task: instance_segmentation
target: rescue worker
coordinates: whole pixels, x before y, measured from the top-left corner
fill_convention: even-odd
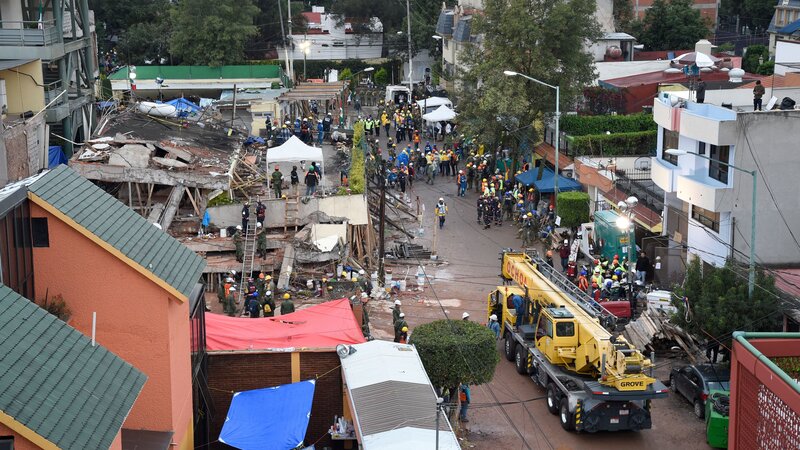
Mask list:
[[[435,208],[435,213],[438,218],[439,229],[442,229],[444,225],[445,221],[446,215],[448,211],[446,204],[444,202],[443,198],[440,197],[437,204]]]
[[[466,311],[462,313],[462,321],[469,321],[470,314]]]
[[[295,306],[291,299],[291,296],[288,292],[283,294],[283,300],[280,307],[280,314],[283,315],[289,314],[295,312]]]
[[[394,325],[394,331],[395,333],[394,342],[400,342],[401,337],[403,332],[402,329],[405,328],[407,329],[408,325],[405,319],[405,314],[401,312],[399,315],[397,320]]]
[[[578,289],[584,292],[588,293],[589,283],[586,276],[587,274],[585,270],[581,270],[580,274],[577,281]]]
[[[367,306],[370,299],[367,293],[362,292],[360,298],[361,303],[362,307],[362,332],[365,338],[369,338],[371,335],[369,327],[369,319],[368,310]]]
[[[256,214],[257,222],[262,223],[262,225],[265,221],[266,207],[265,206],[260,199],[257,201],[256,210]]]
[[[563,244],[559,249],[559,254],[561,261],[562,271],[566,272],[569,260],[570,251],[569,244],[569,240],[564,240]]]
[[[484,229],[490,229],[493,218],[493,213],[494,211],[491,199],[487,197],[483,202],[483,211]]]
[[[242,263],[244,254],[243,242],[242,229],[241,225],[237,225],[236,230],[232,238],[234,242],[235,247],[236,261]]]
[[[467,167],[467,173],[466,171],[467,181],[467,187],[466,189],[470,191],[473,189],[473,186],[475,179],[476,172],[474,167],[472,163],[468,163],[466,167]]]
[[[401,301],[398,299],[394,301],[394,306],[392,309],[392,317],[393,319],[392,322],[394,326],[398,321],[402,312],[401,309]]]
[[[274,171],[271,176],[271,180],[274,193],[276,198],[282,198],[282,185],[283,175],[280,171],[278,166],[276,164]]]
[[[266,228],[263,228],[263,225],[260,221],[257,225],[257,250],[259,257],[263,259],[266,258],[267,247]]]
[[[242,219],[242,228],[244,233],[247,233],[248,227],[249,217],[250,213],[249,208],[249,202],[245,202],[242,209],[241,213]]]
[[[229,316],[234,317],[236,312],[235,297],[236,287],[232,285],[228,290],[228,294],[227,294],[225,302],[223,306],[223,312]]]
[[[487,323],[487,327],[493,332],[497,340],[500,336],[500,327],[498,321],[497,315],[493,314],[489,316],[489,322]]]
[[[515,309],[515,327],[519,328],[522,324],[524,313],[524,300],[522,296],[515,294],[512,298],[512,303]]]
[[[467,187],[467,178],[463,171],[464,170],[460,170],[456,178],[458,190],[458,196],[464,197]]]
[[[480,224],[481,222],[483,211],[484,206],[483,205],[484,200],[483,197],[478,197],[477,202],[477,223]]]

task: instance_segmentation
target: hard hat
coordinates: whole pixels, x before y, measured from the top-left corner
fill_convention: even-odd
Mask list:
[[[463,170],[459,170],[459,174],[463,174],[464,173]]]
[[[462,319],[468,318],[470,316],[468,312],[463,312],[462,315]]]
[[[291,297],[289,293],[284,293],[283,298],[284,299],[289,299]]]
[[[236,270],[231,270],[231,274],[235,276],[237,274]]]
[[[439,202],[443,202],[444,201],[442,197],[441,196],[438,200]]]
[[[265,295],[268,296],[272,295],[272,292],[269,290],[265,292]]]
[[[408,327],[403,327],[401,331],[404,332],[408,332]]]
[[[257,222],[257,228],[261,228],[262,227],[262,223],[261,222]]]
[[[598,286],[597,282],[592,282],[592,287],[597,288]]]
[[[535,190],[533,188],[529,188],[528,192],[532,192]]]
[[[233,287],[233,286],[229,288],[229,291],[236,291],[236,287]]]
[[[618,280],[618,276],[617,275],[613,275],[612,278],[613,281],[617,281]]]
[[[404,318],[405,316],[405,314],[401,312],[399,315],[400,318]]]
[[[564,242],[565,245],[569,243],[569,241],[565,239]]]
[[[401,302],[399,299],[394,301],[394,305],[401,306]]]
[[[364,275],[365,273],[366,272],[362,269],[361,269],[357,272],[361,275]]]
[[[242,226],[241,225],[237,225],[236,228],[236,229],[241,231],[242,230]]]
[[[531,217],[533,216],[531,212],[528,212],[527,215],[527,217]]]
[[[333,286],[330,286],[330,284],[327,288],[329,291],[333,290]]]
[[[583,276],[587,275],[587,272],[585,270],[581,270],[580,275]]]
[[[368,297],[368,294],[364,292],[362,292],[361,295],[362,298],[364,298]]]
[[[493,321],[497,321],[497,316],[495,314],[491,314],[493,315],[490,315],[489,319]]]
[[[271,275],[266,275],[265,278],[266,280],[270,280],[272,279]]]
[[[357,282],[358,280],[358,278],[354,276],[351,281],[353,282]]]

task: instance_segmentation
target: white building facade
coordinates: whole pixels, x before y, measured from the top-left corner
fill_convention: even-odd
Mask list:
[[[372,17],[369,22],[364,24],[353,23],[345,19],[344,23],[339,23],[339,16],[330,13],[326,13],[324,7],[313,6],[311,12],[302,13],[307,22],[307,30],[303,32],[294,32],[290,38],[291,44],[288,55],[296,61],[311,60],[376,59],[382,57],[383,43],[383,25],[377,17]],[[284,47],[277,50],[280,58],[284,57]]]
[[[657,153],[651,164],[653,181],[665,191],[664,212],[664,232],[689,255],[698,257],[706,263],[719,266],[731,257],[745,262],[750,251],[751,233],[753,178],[750,174],[719,163],[724,162],[756,174],[756,262],[760,264],[787,266],[800,264],[800,249],[791,234],[800,240],[800,199],[796,178],[800,170],[800,154],[797,150],[799,117],[796,111],[740,112],[714,105],[681,101],[662,93],[654,102],[653,116],[659,130]],[[669,154],[667,148],[688,152],[679,156]],[[694,156],[698,154],[714,160]]]

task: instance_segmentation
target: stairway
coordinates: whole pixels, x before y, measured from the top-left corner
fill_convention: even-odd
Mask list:
[[[294,231],[297,231],[299,224],[299,196],[300,195],[296,194],[291,197],[287,197],[285,204],[285,210],[284,233],[286,233],[289,227],[294,227]]]
[[[248,278],[252,277],[255,263],[256,251],[256,222],[252,218],[248,222],[247,228],[244,232],[243,247],[243,259],[241,273],[241,280],[239,286],[239,298],[243,306],[248,293]],[[246,312],[243,307],[242,314]]]

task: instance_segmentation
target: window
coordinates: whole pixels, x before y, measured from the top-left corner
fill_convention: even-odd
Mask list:
[[[705,155],[706,149],[706,143],[702,142],[698,142],[698,154],[703,155]]]
[[[678,155],[671,155],[666,152],[667,149],[677,149],[679,141],[679,134],[677,131],[673,131],[666,129],[663,129],[662,150],[662,159],[668,162],[673,165],[678,165]]]
[[[713,161],[709,161],[709,177],[721,182],[727,184],[728,178],[729,167],[727,164],[729,161],[730,146],[720,146],[710,145],[709,156]]]
[[[0,450],[14,450],[14,437],[12,436],[4,436],[0,437]]]
[[[333,47],[343,47],[345,46],[344,41],[333,41],[332,44]]]
[[[700,223],[706,227],[709,228],[718,233],[719,231],[720,212],[713,212],[694,205],[692,205],[692,218]]]
[[[48,225],[47,218],[31,218],[32,237],[32,241],[33,247],[49,247],[49,238]]]
[[[537,332],[537,338],[548,337],[553,338],[553,325],[551,319],[547,317],[542,316],[540,320],[539,319],[539,324]]]
[[[573,322],[558,322],[556,325],[556,335],[559,337],[571,337],[575,335],[575,328]]]

